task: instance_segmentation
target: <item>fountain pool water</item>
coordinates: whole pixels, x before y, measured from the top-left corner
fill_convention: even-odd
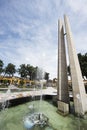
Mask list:
[[[33,111],[34,112],[30,115],[25,116],[23,120],[25,128],[28,129],[29,129],[35,126],[36,125],[40,125],[38,126],[43,127],[47,125],[48,123],[48,118],[41,112],[40,112],[42,104],[42,99],[43,93],[42,95],[43,84],[43,80],[38,81],[40,82],[40,88],[41,86],[40,91],[41,91],[40,94],[41,92],[40,98],[38,110],[38,112],[36,113]],[[35,94],[35,87],[34,89],[34,94]],[[35,95],[33,95],[34,98]],[[31,107],[29,107],[30,109],[31,109]],[[34,108],[32,108],[33,109],[34,111]],[[34,107],[34,103],[33,106]]]
[[[35,126],[36,125],[40,125],[38,126],[42,127],[46,125],[47,125],[48,121],[48,119],[44,114],[40,113],[34,113],[24,118],[24,125],[26,129],[29,129]]]
[[[49,120],[47,125],[43,127],[41,127],[38,125],[36,125],[30,129],[28,130],[87,130],[87,119],[83,119],[79,118],[79,119],[73,115],[71,114],[65,117],[62,116],[57,113],[57,107],[54,106],[48,102],[44,101],[42,101],[43,106],[41,112],[42,110],[44,115],[45,114],[49,119]],[[37,106],[39,105],[39,101],[32,101],[30,102],[7,109],[4,110],[6,111],[0,111],[0,130],[26,130],[23,123],[23,117],[28,116],[26,115],[30,115],[32,114],[30,109],[27,107],[34,103],[35,105],[35,113],[39,113],[38,112]]]
[[[0,128],[1,128],[0,130],[25,130],[25,126],[27,129],[28,130],[46,130],[44,129],[49,130],[55,130],[53,129],[49,129],[47,128],[51,128],[51,127],[47,125],[43,127],[43,122],[47,121],[48,118],[43,115],[45,114],[39,113],[38,114],[38,109],[35,107],[35,113],[33,113],[33,116],[31,110],[27,107],[30,106],[32,103],[33,105],[33,102],[35,103],[35,106],[37,106],[39,105],[39,101],[35,101],[32,102],[30,102],[25,104],[14,107],[7,109],[4,110],[6,111],[0,111]],[[25,117],[25,114],[26,115],[30,115],[28,116],[27,116],[25,124],[23,124],[22,117],[24,121]],[[30,119],[28,121],[28,118],[32,118]],[[38,117],[38,121],[37,123],[37,119]],[[44,102],[43,103],[44,105]],[[43,120],[44,119],[46,120]]]

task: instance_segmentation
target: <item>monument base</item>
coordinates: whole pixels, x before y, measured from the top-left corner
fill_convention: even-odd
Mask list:
[[[65,116],[69,114],[69,104],[66,103],[61,101],[58,101],[58,113],[64,116]]]

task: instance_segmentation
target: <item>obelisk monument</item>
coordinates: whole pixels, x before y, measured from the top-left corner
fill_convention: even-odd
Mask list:
[[[58,110],[64,113],[68,113],[69,111],[69,104],[68,106],[69,102],[69,98],[68,85],[67,70],[66,55],[65,44],[64,35],[64,31],[63,24],[61,20],[59,20],[58,23]]]
[[[74,101],[75,113],[79,113],[81,116],[81,114],[84,115],[84,114],[87,110],[86,103],[86,94],[84,85],[82,77],[82,75],[79,63],[78,58],[74,44],[73,38],[69,22],[68,18],[65,14],[64,19],[65,24],[66,36],[68,49],[69,59],[70,65],[71,77],[72,81],[73,97]]]
[[[73,38],[70,26],[68,17],[65,14],[64,18],[65,30],[66,37],[65,37],[64,32],[64,26],[61,20],[58,21],[58,109],[59,111],[68,113],[69,112],[68,107],[69,109],[69,95],[68,86],[68,82],[67,77],[68,79],[67,70],[66,58],[65,43],[65,38],[66,38],[67,48],[69,57],[70,69],[71,73],[72,87],[73,99],[74,103],[75,113],[80,115],[83,116],[84,116],[84,115],[87,111],[87,98],[84,85],[83,80],[79,63],[78,58],[74,44]]]

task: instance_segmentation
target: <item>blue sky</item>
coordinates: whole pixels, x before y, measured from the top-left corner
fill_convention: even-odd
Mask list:
[[[12,63],[19,67],[19,65],[24,63],[26,64],[30,64],[34,66],[38,66],[43,68],[43,70],[49,72],[50,74],[50,78],[55,78],[57,74],[57,52],[58,42],[57,44],[58,39],[57,34],[58,36],[58,19],[62,18],[63,19],[64,14],[67,14],[70,20],[71,27],[74,39],[77,52],[78,54],[79,52],[83,53],[87,52],[87,10],[86,12],[87,4],[87,0],[0,0],[0,59],[3,60],[4,64],[7,65],[8,63]]]

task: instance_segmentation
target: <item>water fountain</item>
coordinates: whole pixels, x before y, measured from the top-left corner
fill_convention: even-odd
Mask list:
[[[8,97],[9,97],[11,93],[11,89],[9,85],[8,88],[8,89],[3,97],[1,101],[0,109],[3,110],[5,110],[6,107],[7,109],[10,103],[8,99]]]
[[[43,83],[43,74],[42,72],[41,74],[39,69],[37,72],[37,79],[39,80],[40,86],[40,91],[41,95],[40,96],[39,107],[38,112],[34,112],[33,110],[33,113],[28,116],[24,117],[24,120],[23,118],[24,125],[26,129],[29,129],[37,125],[40,125],[38,126],[43,127],[47,125],[48,121],[48,117],[47,117],[40,111],[41,107],[42,98],[43,94],[42,95]],[[34,110],[34,104],[30,106],[29,107],[29,108]],[[34,87],[34,93],[35,95],[35,90],[36,91]],[[34,98],[36,96],[34,95],[33,95]]]

